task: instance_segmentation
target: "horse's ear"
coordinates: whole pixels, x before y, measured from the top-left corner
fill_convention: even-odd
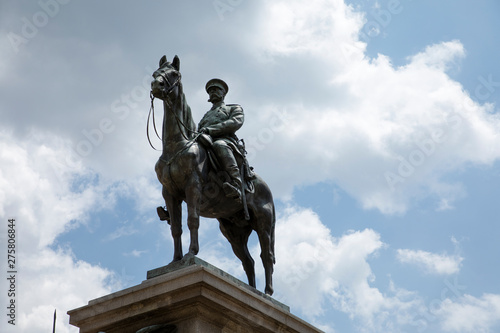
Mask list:
[[[164,56],[160,59],[159,63],[159,67],[160,67],[165,63],[167,62],[167,59],[165,55],[162,55]]]
[[[172,62],[172,66],[178,71],[180,70],[180,60],[178,56],[176,54]]]

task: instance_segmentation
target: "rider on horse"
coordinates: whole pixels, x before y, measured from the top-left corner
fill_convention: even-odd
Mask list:
[[[155,169],[158,179],[162,185],[162,195],[167,209],[171,212],[171,217],[163,207],[158,207],[158,214],[161,219],[169,220],[174,245],[173,262],[183,260],[182,229],[183,201],[187,207],[187,224],[190,234],[189,256],[195,256],[199,251],[199,235],[200,217],[215,218],[219,221],[220,230],[230,243],[234,253],[241,261],[250,286],[256,287],[254,262],[248,249],[248,241],[253,230],[257,233],[261,249],[261,256],[266,279],[265,293],[271,296],[273,292],[272,277],[275,260],[274,249],[276,216],[272,194],[267,184],[256,174],[252,172],[245,157],[244,143],[237,140],[235,133],[242,125],[244,120],[243,109],[238,105],[224,105],[224,98],[228,90],[227,84],[216,78],[207,83],[206,88],[213,106],[202,119],[196,132],[190,108],[186,101],[181,82],[180,62],[177,56],[169,63],[164,55],[160,61],[158,70],[153,73],[154,80],[151,85],[151,95],[163,101],[162,155],[155,164]],[[238,164],[242,165],[238,174]],[[219,192],[219,185],[223,190]]]
[[[198,132],[202,134],[198,139],[202,144],[208,148],[213,150],[222,168],[228,173],[230,180],[223,183],[223,189],[226,196],[241,202],[242,198],[242,181],[239,168],[236,160],[234,154],[240,151],[237,137],[234,133],[243,125],[244,117],[242,106],[235,104],[224,104],[224,98],[229,89],[227,84],[223,80],[215,78],[208,81],[205,88],[209,96],[209,100],[213,105],[211,109],[207,112],[201,120],[198,126]],[[157,207],[157,212],[161,220],[170,221],[170,213],[163,207]],[[247,174],[252,175],[252,171],[248,167]]]
[[[207,112],[201,120],[198,126],[198,131],[204,134],[209,134],[213,142],[212,147],[222,168],[229,174],[230,181],[222,183],[225,196],[241,200],[241,194],[242,182],[238,165],[235,158],[234,153],[238,151],[238,139],[235,133],[243,124],[244,120],[244,115],[242,107],[236,104],[224,104],[224,98],[228,91],[228,86],[223,80],[217,79],[212,79],[207,82],[205,89],[209,95],[209,100],[213,105],[211,109]]]

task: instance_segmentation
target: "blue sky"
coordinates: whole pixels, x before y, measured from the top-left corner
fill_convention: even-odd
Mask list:
[[[500,87],[498,1],[361,1],[244,1],[118,2],[43,0],[39,2],[18,1],[0,4],[0,185],[1,244],[6,244],[7,218],[18,220],[19,273],[18,326],[0,322],[2,332],[48,332],[54,309],[58,311],[57,332],[78,332],[68,322],[66,311],[86,304],[89,300],[142,282],[148,270],[170,263],[173,253],[169,227],[157,219],[155,207],[163,203],[154,168],[158,154],[150,148],[145,135],[151,75],[162,55],[180,57],[184,89],[196,121],[210,108],[203,85],[213,77],[223,78],[231,87],[226,102],[242,104],[247,120],[238,135],[246,140],[250,163],[272,188],[277,208],[275,298],[289,305],[293,313],[327,332],[497,332],[500,327],[499,243],[500,151]],[[199,257],[245,281],[245,274],[214,220],[201,219]],[[256,236],[251,238],[251,250],[256,263],[258,290],[264,288]],[[188,232],[183,233],[183,244],[188,244]]]

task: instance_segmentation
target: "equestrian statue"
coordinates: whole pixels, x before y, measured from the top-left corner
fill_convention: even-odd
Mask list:
[[[190,233],[190,242],[188,254],[195,255],[199,252],[198,233],[200,216],[217,219],[222,233],[228,240],[235,254],[241,261],[250,286],[256,287],[254,263],[247,246],[250,234],[255,230],[258,236],[261,250],[261,257],[265,272],[265,293],[269,295],[273,293],[272,275],[275,262],[274,246],[275,240],[275,209],[272,194],[268,186],[253,170],[246,159],[243,141],[238,139],[235,133],[243,124],[244,120],[243,108],[236,104],[225,104],[224,100],[229,88],[223,80],[213,78],[205,85],[212,107],[201,120],[197,128],[193,120],[191,111],[186,101],[181,80],[180,61],[177,55],[170,63],[164,55],[160,60],[159,67],[153,74],[154,79],[151,84],[151,105],[154,112],[153,98],[162,99],[164,108],[162,132],[162,153],[155,167],[158,179],[162,186],[162,195],[165,201],[166,208],[158,207],[157,211],[161,220],[167,220],[170,225],[174,244],[173,261],[181,260],[183,256],[181,237],[182,231],[182,201],[187,203],[187,223]]]

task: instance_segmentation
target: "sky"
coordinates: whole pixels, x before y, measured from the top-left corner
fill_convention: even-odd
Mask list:
[[[209,78],[223,78],[230,87],[225,102],[241,104],[245,112],[245,124],[236,134],[246,142],[249,162],[272,189],[277,209],[274,298],[290,306],[292,313],[327,332],[500,332],[499,236],[500,194],[500,43],[499,2],[494,0],[377,0],[280,0],[150,1],[43,0],[0,2],[0,247],[2,251],[0,293],[2,332],[49,332],[52,326],[53,311],[57,310],[57,333],[78,332],[70,323],[66,311],[86,305],[89,300],[141,283],[149,270],[169,264],[174,253],[169,227],[157,218],[156,207],[164,204],[154,169],[159,154],[148,145],[146,132],[151,76],[163,54],[170,60],[178,54],[184,91],[196,122],[210,107],[204,87]],[[220,232],[216,220],[201,219],[199,257],[246,282],[244,271]],[[8,296],[8,219],[16,220],[16,296]],[[264,290],[263,272],[256,235],[250,238],[250,248],[256,264],[258,290]],[[16,303],[16,326],[9,324],[6,307],[13,298]],[[189,242],[188,232],[183,233],[184,252]]]

